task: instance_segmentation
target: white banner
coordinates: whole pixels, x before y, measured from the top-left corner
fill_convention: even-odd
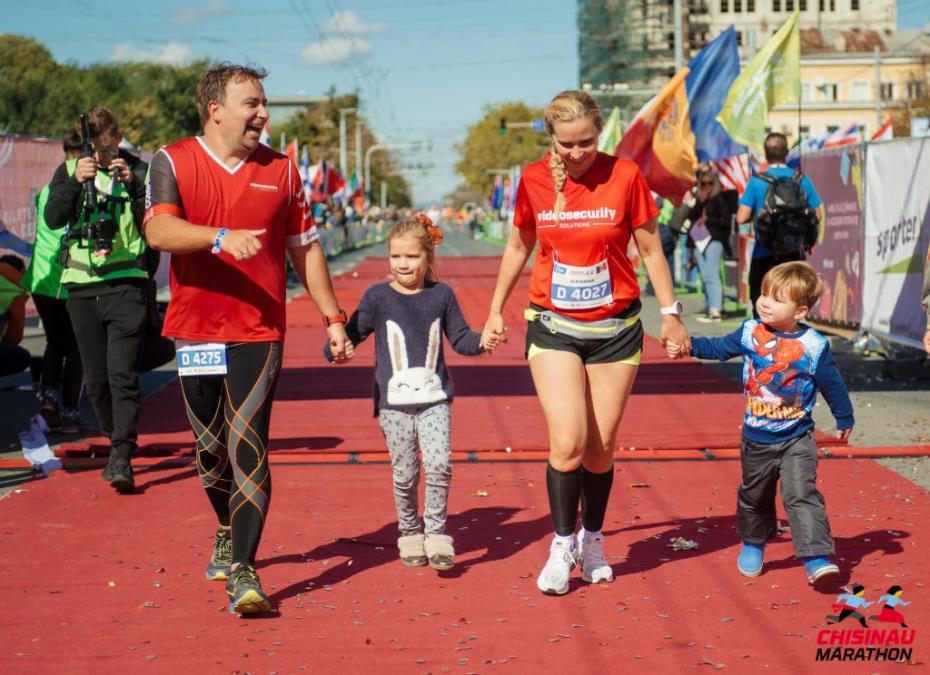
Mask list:
[[[926,326],[926,317],[921,306],[921,289],[930,233],[930,138],[910,138],[877,144],[868,144],[866,166],[863,270],[863,307],[862,328],[890,338],[895,341],[919,348]]]

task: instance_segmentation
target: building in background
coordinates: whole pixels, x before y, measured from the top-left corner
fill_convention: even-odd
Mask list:
[[[733,23],[744,65],[797,8],[800,13],[802,36],[802,99],[800,124],[797,106],[776,108],[770,115],[770,127],[794,137],[818,132],[824,128],[831,131],[855,123],[867,140],[889,115],[919,101],[926,102],[930,88],[930,33],[925,30],[896,30],[897,0],[681,0],[682,64]],[[619,106],[624,127],[648,99],[655,95],[675,72],[673,0],[578,0],[579,86],[593,94],[605,111]],[[881,78],[876,77],[875,46],[879,48]]]
[[[628,122],[633,114],[666,83],[675,71],[673,7],[671,0],[659,2],[647,2],[640,0],[578,0],[579,65],[580,87],[592,93],[605,110],[619,106],[623,112],[623,121]]]
[[[699,48],[730,25],[734,24],[742,58],[751,57],[755,50],[771,37],[795,9],[799,9],[801,29],[815,28],[822,31],[841,31],[853,29],[868,29],[881,32],[890,32],[896,30],[896,0],[682,0],[686,10],[688,45],[692,50]]]
[[[910,106],[926,102],[930,85],[930,33],[918,30],[884,31],[852,29],[843,30],[808,28],[802,30],[801,91],[801,112],[799,125],[798,106],[778,106],[770,113],[769,126],[794,138],[818,133],[824,128],[830,132],[854,124],[858,125],[862,140],[868,140],[889,116],[896,117],[908,112]]]

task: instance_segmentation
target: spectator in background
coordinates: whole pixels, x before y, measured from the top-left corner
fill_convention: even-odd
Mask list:
[[[776,265],[785,262],[805,259],[803,254],[787,258],[776,258],[775,252],[759,244],[757,230],[757,238],[752,254],[749,273],[749,280],[750,301],[754,316],[758,318],[756,303],[761,293],[761,282],[766,273]],[[788,146],[786,135],[776,132],[767,134],[764,143],[765,158],[768,166],[763,173],[771,179],[788,179],[796,174],[796,170],[787,166]],[[765,178],[756,175],[750,179],[740,200],[737,213],[737,224],[743,224],[758,218],[760,214],[765,208],[766,197],[770,189],[770,185]],[[800,184],[807,201],[807,206],[815,210],[816,218],[823,223],[823,215],[821,211],[822,201],[812,181],[798,171]]]
[[[21,258],[11,253],[0,257],[0,376],[4,376],[19,373],[30,367],[31,357],[30,353],[19,345],[23,338],[25,322],[25,307],[27,295],[20,285],[25,266]]]
[[[685,222],[688,235],[688,248],[692,250],[700,272],[706,301],[706,313],[698,316],[697,321],[708,323],[718,323],[722,320],[723,286],[720,269],[723,256],[732,257],[731,240],[734,219],[738,205],[738,193],[733,190],[723,190],[719,179],[710,166],[705,164],[698,168],[696,190]]]
[[[679,241],[679,234],[671,229],[669,225],[675,211],[674,204],[669,200],[661,197],[653,193],[653,197],[660,210],[657,220],[661,245],[668,264],[674,287],[676,280],[674,257],[674,253]],[[655,295],[651,280],[648,281],[644,292],[649,295]]]
[[[66,303],[68,292],[61,284],[63,268],[59,258],[62,240],[68,229],[52,230],[46,222],[44,214],[50,187],[46,185],[36,197],[36,237],[31,253],[31,261],[20,284],[31,293],[46,337],[46,346],[43,354],[39,396],[40,404],[39,411],[49,428],[77,432],[81,425],[79,406],[83,376],[80,354]],[[73,132],[62,143],[65,160],[76,160],[81,154],[82,142],[78,132]]]

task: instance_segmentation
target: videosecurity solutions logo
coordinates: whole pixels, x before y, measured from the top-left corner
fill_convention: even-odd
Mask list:
[[[831,612],[826,617],[827,627],[817,631],[817,644],[816,661],[874,661],[913,662],[913,648],[916,638],[916,629],[908,627],[901,609],[911,603],[904,600],[902,586],[892,585],[877,600],[869,601],[865,595],[865,587],[852,582],[834,601]]]

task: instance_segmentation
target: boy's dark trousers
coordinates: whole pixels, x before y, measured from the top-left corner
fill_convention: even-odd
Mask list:
[[[777,481],[781,479],[782,496],[797,557],[824,556],[834,554],[834,544],[826,514],[824,498],[816,487],[817,451],[812,430],[803,435],[780,443],[768,444],[741,439],[742,483],[738,489],[737,512],[739,537],[750,543],[763,544],[777,535],[777,523],[775,501]]]

